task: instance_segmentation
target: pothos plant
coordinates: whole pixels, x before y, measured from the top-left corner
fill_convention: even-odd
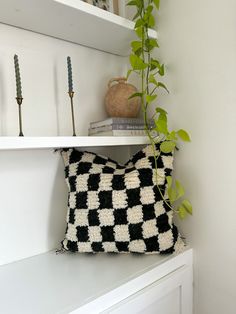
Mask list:
[[[133,19],[135,23],[134,30],[137,36],[137,40],[131,42],[132,51],[130,55],[130,62],[131,68],[127,74],[127,78],[131,73],[135,73],[141,78],[141,90],[130,97],[140,97],[141,101],[146,133],[153,148],[156,172],[156,182],[158,182],[158,177],[157,162],[160,155],[156,155],[155,143],[160,143],[160,151],[164,153],[169,153],[174,151],[177,147],[178,140],[189,142],[191,138],[186,131],[182,129],[177,130],[169,130],[168,123],[167,111],[159,106],[155,106],[155,111],[152,117],[155,123],[155,127],[150,127],[148,116],[148,109],[157,99],[159,90],[163,89],[169,93],[165,84],[160,81],[160,77],[164,77],[165,71],[164,64],[154,57],[154,50],[159,47],[157,39],[149,37],[148,29],[155,27],[155,20],[153,12],[159,10],[160,0],[131,0],[126,5],[135,7],[136,13]],[[185,191],[183,185],[177,180],[173,180],[171,176],[166,176],[169,202],[165,197],[162,190],[157,184],[159,192],[165,204],[179,214],[180,219],[185,218],[188,214],[192,214],[192,206],[189,200],[184,198]],[[154,135],[157,131],[158,136]]]

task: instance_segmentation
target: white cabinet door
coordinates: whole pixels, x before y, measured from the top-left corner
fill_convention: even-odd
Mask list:
[[[102,313],[123,314],[127,313],[132,314],[179,314],[192,314],[192,276],[191,269],[187,266],[180,267],[181,268],[148,286],[138,292],[115,305],[110,308]]]

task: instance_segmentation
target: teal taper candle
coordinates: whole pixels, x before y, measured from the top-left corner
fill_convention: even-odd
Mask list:
[[[14,60],[15,70],[16,86],[16,97],[18,98],[22,98],[22,91],[21,82],[20,71],[18,57],[17,55],[14,55]]]
[[[73,92],[73,85],[72,70],[71,59],[68,55],[67,59],[67,63],[68,75],[68,91],[69,93]]]

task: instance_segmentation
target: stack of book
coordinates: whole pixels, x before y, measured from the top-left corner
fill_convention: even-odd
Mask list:
[[[110,118],[100,121],[92,122],[90,123],[90,127],[88,133],[89,136],[142,136],[146,135],[145,131],[145,127],[143,119],[137,118],[124,118],[112,117],[114,118]],[[150,124],[149,127],[150,127],[154,126],[154,122],[150,120]]]

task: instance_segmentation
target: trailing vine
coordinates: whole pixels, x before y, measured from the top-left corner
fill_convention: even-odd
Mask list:
[[[148,109],[157,99],[159,89],[162,89],[169,93],[167,86],[158,80],[165,75],[165,66],[157,59],[153,56],[153,52],[159,47],[157,39],[149,37],[149,29],[155,27],[155,20],[153,12],[159,10],[160,0],[132,0],[127,3],[128,6],[132,6],[136,9],[136,13],[133,19],[135,23],[134,30],[137,36],[137,40],[131,42],[131,47],[132,51],[130,55],[130,62],[131,68],[127,74],[127,78],[131,73],[135,73],[141,78],[141,90],[130,97],[141,97],[142,108],[146,133],[149,139],[153,149],[154,155],[156,179],[158,190],[165,204],[179,214],[180,219],[186,218],[187,214],[192,214],[192,206],[189,200],[184,198],[185,191],[183,185],[177,180],[174,182],[171,176],[166,177],[168,188],[168,199],[167,201],[158,184],[158,173],[157,162],[159,157],[156,153],[155,145],[160,142],[160,151],[164,153],[171,153],[176,149],[178,140],[189,142],[190,138],[187,132],[182,129],[176,130],[169,130],[168,125],[168,120],[167,111],[159,106],[155,107],[155,112],[152,118],[156,126],[150,129],[148,115]]]

